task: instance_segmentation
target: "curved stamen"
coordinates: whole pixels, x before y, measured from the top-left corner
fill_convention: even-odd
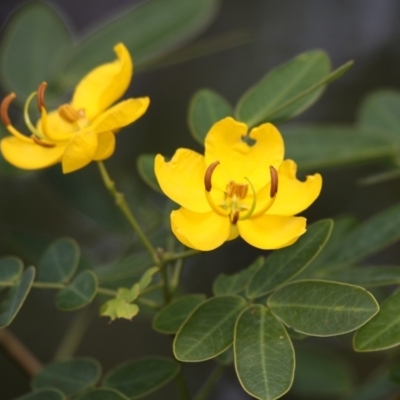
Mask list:
[[[206,171],[204,179],[205,191],[206,198],[209,204],[213,211],[222,216],[228,216],[230,213],[230,211],[222,209],[223,208],[219,207],[215,204],[210,192],[212,188],[212,182],[211,184],[212,175],[215,169],[219,164],[219,160],[209,165]]]
[[[278,191],[278,174],[276,170],[273,166],[270,166],[271,181],[270,196],[271,198],[269,202],[262,208],[256,212],[252,215],[253,218],[263,214],[272,206],[276,198],[276,195]]]
[[[45,91],[47,87],[47,83],[46,82],[42,82],[39,86],[37,92],[37,99],[39,112],[43,111],[42,110],[42,108],[46,108],[45,106],[44,97]]]
[[[270,197],[272,198],[277,194],[278,188],[278,173],[276,169],[272,166],[269,167],[270,171],[271,180]]]
[[[0,115],[2,122],[5,126],[8,131],[15,137],[22,141],[29,143],[32,143],[32,139],[29,138],[14,128],[9,117],[8,112],[9,106],[16,96],[15,93],[10,93],[9,95],[5,97],[1,103],[0,108]]]
[[[209,192],[211,191],[212,187],[211,181],[212,175],[215,169],[220,163],[219,161],[215,161],[214,163],[210,164],[206,171],[204,179],[204,183],[206,191]]]
[[[0,108],[0,112],[2,123],[6,126],[11,125],[11,121],[8,114],[8,110],[11,103],[16,97],[16,94],[13,92],[8,95],[2,100]]]
[[[56,146],[55,144],[47,143],[43,141],[39,138],[34,135],[31,136],[31,137],[34,142],[39,145],[46,148],[52,148]]]
[[[252,215],[256,207],[257,200],[256,197],[256,192],[254,187],[250,180],[246,177],[244,178],[247,180],[252,191],[253,199],[251,207],[245,215],[237,219],[242,220],[244,220],[250,218]]]
[[[28,98],[25,103],[24,107],[24,111],[23,113],[25,122],[28,128],[36,137],[40,138],[44,138],[44,136],[40,131],[35,128],[29,116],[29,106],[33,98],[37,93],[38,92],[33,92]]]

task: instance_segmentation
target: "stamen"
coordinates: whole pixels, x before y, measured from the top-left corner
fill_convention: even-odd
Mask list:
[[[270,170],[271,180],[270,197],[272,198],[277,194],[278,188],[278,173],[276,169],[272,166],[269,167]]]
[[[215,169],[220,163],[219,161],[215,161],[214,163],[210,164],[206,171],[204,179],[204,183],[206,191],[209,192],[210,192],[212,188],[212,184],[211,181],[212,175]]]
[[[37,93],[38,92],[33,92],[28,98],[24,106],[24,114],[23,112],[25,122],[28,128],[36,137],[44,139],[44,135],[36,129],[31,120],[29,116],[29,107],[31,102],[33,98]]]
[[[42,108],[43,109],[47,108],[45,106],[44,97],[45,91],[47,87],[47,83],[46,82],[42,82],[39,86],[37,92],[37,97],[39,112],[42,112]]]
[[[77,121],[82,118],[82,112],[76,110],[69,104],[63,104],[58,108],[58,112],[59,114],[66,122],[73,123]]]
[[[11,93],[8,95],[2,100],[0,108],[0,112],[2,123],[6,126],[11,125],[11,121],[9,117],[8,112],[9,106],[14,99],[16,98],[16,94],[15,93]]]
[[[47,143],[43,141],[39,138],[34,135],[31,136],[31,137],[34,142],[39,145],[46,148],[51,148],[55,147],[55,144]]]
[[[247,195],[248,189],[248,185],[244,184],[238,184],[233,181],[230,181],[226,187],[226,196],[232,198],[235,194],[239,199],[244,199]]]
[[[0,116],[2,121],[6,128],[12,135],[20,140],[28,143],[32,143],[32,140],[14,128],[9,117],[8,112],[9,106],[16,96],[15,93],[10,93],[9,95],[5,97],[1,103],[0,108]]]
[[[253,201],[251,206],[247,213],[243,216],[238,219],[243,220],[250,218],[252,215],[256,207],[257,200],[256,196],[256,192],[254,187],[250,180],[246,177],[245,178],[248,182],[251,188],[253,197]]]
[[[233,215],[232,220],[232,224],[234,224],[234,225],[238,222],[240,214],[239,210],[238,212],[237,210]]]

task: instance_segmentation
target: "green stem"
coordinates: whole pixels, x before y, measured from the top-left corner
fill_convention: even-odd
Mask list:
[[[153,258],[157,265],[159,265],[159,259],[156,250],[150,242],[137,221],[129,207],[126,201],[124,193],[118,191],[116,187],[114,182],[109,175],[107,170],[103,162],[99,161],[97,162],[102,179],[105,186],[111,195],[114,199],[116,204],[120,209],[140,239],[147,250]]]
[[[162,267],[160,269],[160,273],[163,285],[163,291],[164,301],[164,305],[168,304],[171,300],[171,295],[169,287],[169,282],[167,269],[167,265],[162,265]]]
[[[163,259],[164,262],[168,262],[175,261],[181,259],[187,258],[201,253],[197,250],[187,250],[182,252],[176,253],[168,253],[164,254]]]
[[[221,364],[216,367],[216,368],[203,385],[195,396],[193,400],[205,400],[215,385],[218,381],[224,371],[225,367],[225,366]]]
[[[188,387],[187,386],[186,381],[183,375],[182,368],[179,373],[176,377],[175,379],[178,389],[180,393],[181,397],[182,400],[190,400],[191,398]]]
[[[174,294],[178,288],[182,273],[183,269],[183,259],[178,259],[174,267],[173,274],[171,280],[171,290],[172,294]]]
[[[67,359],[73,356],[77,350],[91,322],[93,314],[93,308],[89,307],[85,307],[78,312],[74,317],[67,331],[62,339],[60,344],[54,355],[53,360],[55,361],[59,361]]]

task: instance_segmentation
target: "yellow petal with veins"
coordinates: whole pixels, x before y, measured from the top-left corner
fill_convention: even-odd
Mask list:
[[[89,164],[93,159],[96,153],[98,145],[98,135],[93,132],[84,132],[75,135],[68,144],[65,150],[64,155],[62,159],[62,167],[63,173],[67,173],[72,172],[81,168]]]
[[[222,217],[212,211],[204,214],[196,213],[190,211],[184,208],[171,212],[171,224],[172,230],[179,240],[180,239],[186,245],[190,244],[192,248],[203,251],[213,250],[223,244],[230,236],[230,222],[229,217]]]
[[[110,132],[105,132],[98,135],[98,143],[96,151],[93,157],[93,160],[98,161],[104,160],[108,158],[114,153],[116,141],[114,133]]]
[[[297,167],[295,162],[291,160],[285,160],[282,164],[278,172],[278,191],[274,202],[267,212],[268,214],[281,215],[296,215],[307,208],[316,200],[320,193],[322,186],[322,178],[320,174],[308,175],[306,181],[303,182],[296,179],[296,175]]]
[[[238,221],[237,226],[241,237],[252,246],[265,250],[278,249],[289,245],[295,242],[300,236],[306,232],[306,219],[302,217],[267,215],[262,215],[258,217]]]
[[[20,140],[14,137],[7,137],[1,140],[1,152],[6,160],[13,165],[19,168],[30,170],[34,170],[48,167],[53,165],[60,161],[64,152],[66,144],[59,144],[56,146],[51,148],[43,147],[33,142],[29,143]]]
[[[87,120],[91,120],[100,114],[122,96],[129,86],[133,73],[133,64],[128,50],[121,42],[113,48],[118,57],[115,61],[101,65],[90,72],[83,78],[77,86],[74,93],[71,105],[77,110],[84,109]]]
[[[118,103],[101,114],[93,121],[91,123],[86,129],[96,133],[100,133],[108,131],[113,131],[123,127],[132,123],[144,114],[148,107],[150,101],[148,97],[142,97],[144,98],[130,99]]]
[[[206,169],[203,156],[194,151],[182,148],[178,149],[170,161],[166,162],[163,156],[157,155],[155,159],[155,173],[160,186],[163,192],[175,202],[191,211],[201,213],[209,212],[211,208],[205,196],[204,181],[204,177]]]
[[[206,164],[209,165],[216,161],[220,162],[219,166],[215,169],[213,176],[213,181],[219,189],[224,190],[227,183],[232,180],[238,183],[246,183],[245,177],[249,178],[257,192],[270,182],[270,176],[269,167],[273,166],[278,169],[283,159],[284,153],[284,146],[282,138],[278,130],[272,124],[264,124],[252,130],[249,135],[251,139],[255,140],[255,144],[247,144],[243,139],[247,132],[247,126],[229,117],[214,124],[207,135],[205,141],[205,154]]]

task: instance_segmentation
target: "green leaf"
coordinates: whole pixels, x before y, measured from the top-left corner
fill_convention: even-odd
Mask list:
[[[333,220],[322,220],[309,226],[307,232],[293,245],[280,250],[274,251],[252,277],[248,284],[247,291],[247,296],[252,299],[264,296],[279,286],[290,280],[306,268],[309,263],[314,259],[324,246],[330,235],[333,225]]]
[[[337,252],[333,254],[329,261],[333,265],[345,266],[354,263],[371,255],[386,247],[400,239],[400,204],[399,204],[374,216],[354,229],[342,239]]]
[[[296,371],[291,393],[297,394],[306,398],[310,397],[320,399],[328,396],[338,398],[351,390],[355,379],[354,372],[349,361],[342,357],[335,351],[319,347],[303,346],[295,349],[296,357]]]
[[[77,358],[70,360],[57,362],[46,366],[33,378],[32,384],[34,389],[49,388],[55,388],[61,390],[66,396],[71,396],[87,389],[95,386],[100,379],[101,375],[101,366],[96,360],[89,358]]]
[[[265,257],[261,256],[254,261],[250,266],[243,270],[235,274],[230,275],[220,274],[214,282],[213,287],[213,291],[216,296],[220,296],[234,294],[239,294],[245,290],[246,286],[251,278],[258,270],[262,266],[264,262],[264,258]]]
[[[139,313],[139,309],[138,305],[134,304],[130,304],[125,300],[120,298],[116,298],[108,301],[101,307],[100,312],[100,316],[106,316],[110,317],[111,321],[120,318],[130,320]]]
[[[63,393],[56,389],[41,389],[43,390],[38,390],[17,398],[13,400],[62,400],[66,399],[66,398]]]
[[[132,287],[131,289],[123,288],[119,288],[117,291],[117,299],[121,299],[126,302],[129,303],[134,302],[132,301],[136,300],[140,293],[140,287],[138,283],[135,283]]]
[[[99,388],[101,389],[95,389],[85,393],[79,396],[76,400],[129,400],[129,397],[127,397],[117,390],[104,388]]]
[[[0,65],[0,81],[5,92],[17,92],[17,101],[21,100],[22,105],[30,93],[36,90],[39,84],[44,81],[51,82],[57,75],[60,65],[60,60],[64,60],[70,53],[72,49],[72,42],[68,31],[63,21],[55,11],[45,3],[36,1],[25,4],[18,9],[2,33],[0,45],[0,57],[2,61]],[[50,90],[46,95],[48,101],[51,94]]]
[[[293,381],[295,365],[294,350],[289,337],[281,323],[262,305],[252,305],[245,309],[240,315],[236,323],[234,344],[235,366],[239,380],[243,388],[252,396],[261,400],[273,400],[279,398],[289,391]]]
[[[373,92],[366,98],[362,104],[359,115],[359,125],[376,129],[380,135],[390,138],[393,143],[397,145],[398,151],[400,146],[400,118],[399,114],[400,106],[400,94],[398,91],[388,90]]]
[[[301,169],[314,170],[322,168],[362,162],[389,157],[393,158],[396,155],[392,145],[384,136],[375,133],[364,128],[342,125],[333,126],[331,125],[313,125],[303,124],[290,127],[281,127],[285,142],[285,151],[286,157],[295,160]]]
[[[158,192],[162,193],[161,189],[158,183],[158,181],[155,175],[154,168],[154,164],[155,154],[143,154],[138,157],[137,162],[137,166],[139,174],[144,181],[153,189]]]
[[[400,306],[400,290],[399,290],[380,305],[380,310],[378,314],[366,324],[357,331],[354,337],[354,349],[359,352],[374,351],[382,350],[394,347],[400,345],[400,315],[398,311]]]
[[[157,331],[162,333],[173,334],[177,332],[190,313],[206,299],[206,296],[202,294],[193,294],[191,295],[183,296],[171,302],[156,314],[153,320],[153,328]]]
[[[80,249],[76,241],[70,238],[61,238],[52,243],[45,251],[39,262],[37,279],[39,282],[66,283],[72,278],[76,271],[80,260]]]
[[[58,292],[56,299],[56,304],[58,308],[64,311],[70,311],[84,307],[93,300],[97,292],[97,278],[94,272],[89,270],[85,270],[76,276],[73,282]]]
[[[180,365],[174,360],[166,358],[154,357],[145,358],[129,362],[118,367],[109,372],[105,378],[103,384],[106,387],[118,390],[127,396],[131,399],[137,399],[145,396],[157,390],[173,379],[180,372]]]
[[[193,362],[202,361],[215,357],[225,351],[233,343],[234,327],[237,317],[247,304],[240,296],[223,296],[212,298],[204,302],[193,311],[180,328],[174,340],[173,349],[175,357],[181,361]]]
[[[25,300],[31,288],[35,275],[35,268],[31,266],[26,269],[18,283],[14,286],[9,289],[5,297],[0,306],[0,328],[4,328],[10,324],[17,314]]]
[[[360,266],[358,267],[348,267],[337,271],[333,271],[325,275],[325,277],[331,280],[355,284],[364,287],[369,287],[386,286],[400,284],[400,266]]]
[[[336,282],[312,280],[305,280],[290,283],[271,295],[268,300],[268,305],[273,313],[287,325],[297,331],[313,336],[331,336],[343,334],[357,329],[373,317],[378,312],[379,307],[373,296],[361,287]]]
[[[235,112],[236,117],[250,126],[254,126],[264,121],[281,122],[297,115],[309,108],[323,93],[326,84],[338,78],[351,67],[352,61],[332,72],[328,56],[322,51],[313,51],[300,55],[291,61],[271,71],[260,81],[246,92],[238,102]]]
[[[334,223],[332,231],[327,242],[321,251],[317,256],[310,264],[305,271],[302,272],[297,278],[297,280],[305,278],[312,276],[320,278],[317,274],[322,274],[326,265],[328,264],[331,257],[336,251],[340,251],[340,245],[342,240],[344,236],[350,232],[357,224],[357,220],[352,216],[342,216],[334,219]]]
[[[10,256],[6,257],[0,259],[0,288],[2,285],[2,283],[11,283],[17,281],[20,277],[23,271],[23,262],[19,258]]]
[[[123,42],[132,54],[136,68],[143,65],[147,62],[154,60],[174,49],[199,33],[206,27],[215,15],[217,2],[213,0],[193,0],[189,1],[173,0],[149,0],[141,5],[124,11],[120,16],[105,24],[94,32],[93,27],[89,30],[93,32],[84,39],[75,49],[75,53],[66,67],[65,71],[67,82],[74,84],[93,68],[102,63],[109,61],[112,57],[111,50],[116,43]]]
[[[196,140],[201,144],[204,145],[205,138],[210,128],[218,121],[228,116],[233,116],[233,109],[227,100],[211,89],[201,89],[194,94],[190,100],[188,118],[188,122],[191,133]]]

